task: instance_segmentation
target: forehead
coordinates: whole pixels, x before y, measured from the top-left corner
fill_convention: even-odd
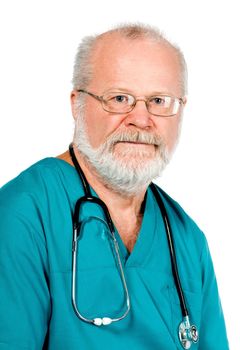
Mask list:
[[[181,67],[179,59],[175,49],[168,44],[163,42],[157,42],[150,39],[143,38],[135,39],[130,39],[123,37],[115,33],[114,34],[106,35],[99,39],[94,49],[91,59],[93,70],[93,78],[90,85],[95,91],[102,92],[112,88],[118,88],[130,90],[136,93],[145,94],[154,91],[161,91],[179,94],[181,89],[180,85],[181,75]]]

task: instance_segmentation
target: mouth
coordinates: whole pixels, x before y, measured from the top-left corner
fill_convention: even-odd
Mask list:
[[[113,150],[114,148],[116,152],[123,152],[127,154],[136,154],[139,152],[144,152],[140,154],[152,154],[156,152],[159,146],[155,144],[151,143],[142,142],[134,141],[118,141],[114,143]]]
[[[117,141],[116,144],[120,143],[133,145],[137,145],[152,146],[157,146],[157,145],[150,143],[139,142],[133,141]]]

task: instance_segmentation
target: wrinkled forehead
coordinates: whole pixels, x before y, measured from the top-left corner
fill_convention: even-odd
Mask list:
[[[158,41],[148,38],[137,38],[135,39],[123,37],[119,33],[103,34],[97,42],[92,53],[91,60],[93,75],[92,84],[98,88],[104,88],[105,85],[114,86],[117,84],[131,88],[135,87],[143,92],[143,87],[147,86],[152,89],[160,89],[175,90],[171,92],[179,94],[181,75],[181,66],[178,54],[174,48],[167,42],[163,41]]]

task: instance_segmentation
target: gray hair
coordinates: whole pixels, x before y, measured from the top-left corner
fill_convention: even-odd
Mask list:
[[[183,95],[187,94],[187,67],[185,59],[183,53],[177,45],[170,42],[163,33],[162,33],[156,28],[152,26],[144,24],[124,24],[116,27],[109,31],[99,35],[88,36],[83,38],[79,46],[76,54],[72,81],[73,89],[86,89],[88,85],[92,78],[93,73],[93,68],[91,62],[91,57],[95,46],[99,39],[106,34],[118,33],[124,37],[130,40],[136,40],[144,38],[160,43],[164,44],[169,47],[173,48],[176,53],[180,63],[181,69],[181,80],[180,82]]]

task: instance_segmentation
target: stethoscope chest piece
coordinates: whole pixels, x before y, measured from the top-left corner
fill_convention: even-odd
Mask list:
[[[182,345],[184,349],[190,349],[192,343],[197,343],[199,338],[197,327],[194,325],[190,325],[189,318],[187,315],[181,323],[180,322],[179,329],[179,338]]]

